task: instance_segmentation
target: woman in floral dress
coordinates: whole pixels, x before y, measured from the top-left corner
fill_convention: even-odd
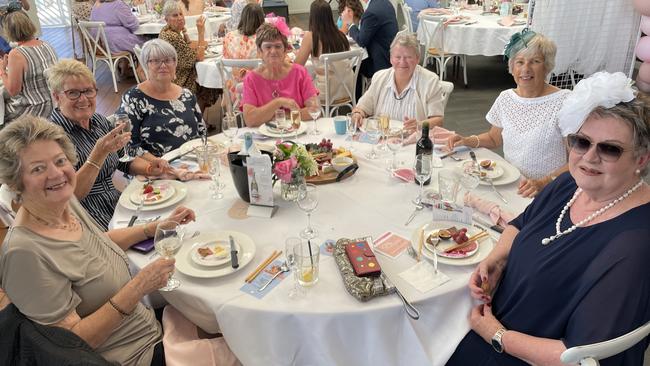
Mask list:
[[[151,160],[179,147],[184,143],[200,136],[204,136],[206,132],[202,116],[197,104],[197,98],[190,90],[174,84],[178,57],[173,46],[161,39],[153,39],[143,45],[141,57],[142,61],[142,66],[146,68],[149,76],[147,80],[128,90],[123,97],[119,113],[126,113],[129,117],[133,126],[132,133],[132,144],[144,150],[143,158]]]

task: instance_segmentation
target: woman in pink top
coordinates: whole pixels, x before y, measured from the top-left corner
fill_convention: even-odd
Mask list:
[[[318,93],[307,71],[303,66],[289,62],[286,56],[289,46],[287,39],[275,26],[266,23],[259,28],[256,34],[256,42],[258,53],[263,61],[260,67],[246,74],[244,81],[243,100],[242,100],[244,119],[247,126],[252,127],[258,126],[273,119],[276,110],[282,108],[286,110],[294,110],[299,109],[303,120],[311,119],[305,107],[318,104]]]

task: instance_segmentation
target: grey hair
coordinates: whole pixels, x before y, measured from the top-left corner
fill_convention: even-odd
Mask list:
[[[149,71],[148,67],[148,63],[151,59],[160,57],[163,58],[172,58],[177,61],[177,53],[175,49],[171,44],[164,40],[157,38],[155,38],[144,43],[141,50],[141,55],[142,67]]]
[[[637,96],[629,102],[622,102],[610,108],[606,108],[600,106],[591,111],[587,118],[601,119],[604,118],[614,118],[624,122],[632,129],[633,135],[633,140],[634,156],[638,158],[646,153],[650,152],[650,96],[639,91]],[[648,165],[641,170],[641,176],[645,175],[648,171]]]
[[[416,55],[420,56],[420,44],[416,37],[414,33],[405,32],[401,32],[396,35],[390,46],[390,50],[392,53],[393,48],[399,45],[406,48],[409,48],[415,51]]]
[[[182,14],[183,8],[182,4],[180,1],[172,0],[167,0],[164,5],[162,11],[162,17],[166,17],[170,15],[175,12],[181,12]]]
[[[527,44],[523,43],[519,43],[511,50],[510,54],[515,55],[508,59],[509,72],[512,73],[515,58],[518,56],[522,56],[530,59],[540,53],[544,59],[545,76],[547,75],[554,69],[557,50],[556,44],[549,38],[539,33],[537,33]]]
[[[76,150],[63,128],[43,118],[35,116],[29,114],[25,114],[10,123],[0,131],[0,139],[3,143],[0,146],[0,183],[8,185],[12,190],[19,191],[23,191],[23,181],[22,183],[23,171],[21,156],[25,148],[37,141],[56,141],[74,167],[78,161]]]

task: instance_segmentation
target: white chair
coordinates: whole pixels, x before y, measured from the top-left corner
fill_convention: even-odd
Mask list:
[[[561,355],[561,361],[567,364],[578,364],[582,366],[595,366],[599,365],[598,360],[607,358],[622,352],[630,348],[645,338],[650,334],[650,321],[644,325],[628,333],[616,338],[610,340],[583,346],[575,346],[564,351]]]
[[[98,61],[102,61],[106,63],[111,72],[115,93],[118,93],[116,75],[118,61],[125,58],[129,63],[133,70],[137,83],[140,83],[136,70],[134,61],[130,52],[126,51],[114,53],[109,49],[105,29],[105,22],[99,22],[79,21],[79,28],[91,59],[93,76],[95,74]]]
[[[443,111],[444,111],[448,102],[451,93],[453,92],[454,88],[454,84],[450,82],[444,81],[440,81],[441,85],[443,97]]]
[[[466,55],[462,55],[447,53],[445,50],[445,36],[446,26],[444,24],[444,18],[440,17],[425,16],[420,22],[424,26],[427,33],[427,44],[425,50],[425,56],[423,62],[423,66],[426,66],[427,62],[431,59],[435,60],[439,73],[440,79],[444,81],[445,77],[447,64],[453,59],[459,59],[463,72],[463,77],[464,85],[467,86],[467,78]]]
[[[403,28],[409,32],[409,33],[413,33],[415,31],[413,28],[412,17],[411,19],[412,10],[409,5],[402,1],[400,5],[401,13],[402,11],[402,16],[404,20],[404,24]]]
[[[148,79],[148,74],[147,67],[143,64],[142,60],[141,55],[142,50],[140,46],[136,44],[134,47],[134,53],[139,64],[140,64],[146,78]]]
[[[319,84],[324,86],[324,97],[325,115],[331,117],[336,110],[343,106],[348,106],[352,108],[356,106],[356,84],[364,51],[363,49],[358,48],[347,51],[320,55],[319,60],[322,65],[323,74],[319,76],[319,70],[316,69],[317,79],[321,78],[324,82]]]
[[[261,59],[217,59],[216,64],[221,76],[223,95],[222,97],[226,108],[226,114],[234,115],[235,117],[239,116],[242,121],[242,125],[244,125],[240,110],[239,111],[241,101],[243,86],[237,83],[233,76],[233,69],[248,69],[250,70],[258,67],[262,61]],[[232,98],[230,87],[228,86],[235,85],[236,95]]]

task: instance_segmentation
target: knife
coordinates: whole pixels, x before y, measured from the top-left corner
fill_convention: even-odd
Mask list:
[[[127,227],[132,227],[137,219],[138,219],[138,217],[144,204],[144,196],[142,196],[139,205],[138,205],[134,214],[130,219],[128,223]]]
[[[496,224],[491,224],[486,220],[476,215],[473,215],[473,219],[480,224],[490,228],[491,229],[499,233],[503,233],[504,229],[505,228],[500,225]]]
[[[231,264],[232,268],[236,268],[235,269],[239,267],[237,255],[238,253],[235,246],[234,238],[230,234],[229,238],[231,251]]]
[[[399,290],[392,282],[385,273],[384,271],[381,271],[380,278],[381,278],[388,293],[395,292],[400,298],[403,304],[405,311],[409,317],[415,320],[418,320],[420,316],[418,309],[413,306],[402,294]]]
[[[440,157],[440,159],[443,159],[453,155],[457,153],[457,151],[452,151],[450,152],[445,154]]]
[[[508,204],[508,202],[504,196],[497,190],[493,183],[491,178],[487,177],[487,175],[486,174],[485,178],[481,178],[489,183],[492,189],[504,203]],[[479,176],[480,176],[481,168],[480,164],[477,161],[476,155],[475,155],[474,151],[470,151],[470,156],[474,163],[476,165],[479,172]]]
[[[191,149],[190,150],[184,153],[178,155],[168,160],[168,164],[169,163],[173,162],[193,152],[195,150]]]

